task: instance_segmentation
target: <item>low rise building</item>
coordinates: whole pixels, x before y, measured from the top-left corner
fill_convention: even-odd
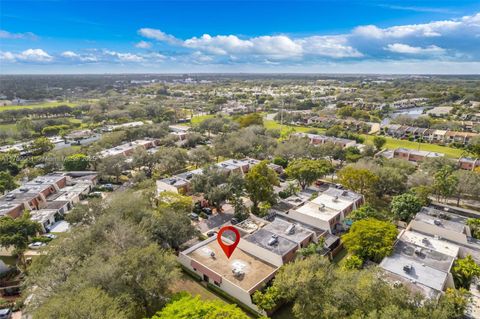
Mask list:
[[[356,146],[356,141],[347,139],[321,135],[305,133],[296,133],[292,135],[294,136],[308,138],[310,142],[310,144],[317,145],[328,143],[333,143],[333,144],[341,146],[343,148],[354,146]]]
[[[480,263],[480,242],[472,238],[470,228],[466,223],[467,217],[450,212],[449,206],[446,211],[432,207],[423,207],[407,227],[399,236],[394,248],[393,254],[387,257],[379,265],[384,271],[385,277],[397,284],[402,284],[412,291],[421,293],[428,298],[437,298],[448,288],[455,288],[454,282],[451,271],[456,258],[464,258],[469,255],[478,263]],[[473,298],[474,305],[479,304],[479,300]]]
[[[312,200],[307,201],[296,207],[285,212],[277,211],[279,215],[284,216],[290,219],[298,221],[304,224],[328,231],[330,234],[334,234],[343,227],[342,223],[349,213],[364,204],[364,199],[363,195],[347,190],[338,189],[331,187]]]
[[[97,155],[101,158],[103,158],[120,155],[125,156],[131,156],[136,148],[141,148],[148,149],[152,148],[156,146],[158,141],[154,140],[144,139],[146,140],[138,140],[130,142],[125,143],[109,149],[104,150]]]
[[[457,165],[458,163],[459,168],[466,170],[474,170],[479,167],[480,167],[480,159],[463,157],[459,159]]]
[[[204,281],[217,287],[255,311],[262,312],[252,301],[252,296],[254,292],[261,289],[272,279],[280,267],[274,264],[275,260],[271,259],[271,254],[265,255],[263,250],[258,249],[258,246],[249,244],[245,239],[241,238],[235,250],[229,259],[227,258],[218,243],[216,236],[201,242],[186,250],[179,253],[178,260],[184,267],[195,273]],[[225,243],[229,244],[229,240],[226,236],[221,238]]]

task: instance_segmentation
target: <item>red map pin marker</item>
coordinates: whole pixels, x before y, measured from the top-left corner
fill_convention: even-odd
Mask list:
[[[231,226],[223,226],[219,231],[217,235],[217,240],[220,246],[228,258],[232,255],[238,244],[240,240],[240,234],[238,230],[235,227]],[[232,231],[235,235],[235,240],[233,244],[229,245],[225,244],[222,240],[222,233],[228,230]]]

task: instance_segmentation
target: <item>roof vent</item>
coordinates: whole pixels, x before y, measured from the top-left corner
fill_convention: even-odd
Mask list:
[[[215,257],[215,252],[213,251],[210,253],[210,257],[214,259]]]
[[[273,246],[278,243],[278,236],[279,235],[273,234],[269,240],[268,243],[269,246]]]
[[[403,268],[404,272],[409,273],[411,273],[413,270],[413,266],[411,265],[404,265]]]
[[[438,226],[442,225],[442,221],[438,219],[435,219],[434,222],[434,224]]]
[[[333,199],[334,202],[337,202],[338,200],[338,196],[335,196]]]

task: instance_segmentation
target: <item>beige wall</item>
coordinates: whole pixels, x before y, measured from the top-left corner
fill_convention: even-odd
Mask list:
[[[240,240],[238,247],[244,251],[254,256],[261,256],[262,260],[263,260],[275,266],[279,267],[284,264],[283,263],[282,256],[280,256],[268,250],[257,245],[246,240]]]

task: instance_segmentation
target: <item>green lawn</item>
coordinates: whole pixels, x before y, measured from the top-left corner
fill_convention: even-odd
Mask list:
[[[390,149],[394,149],[402,147],[410,149],[442,153],[451,158],[459,158],[464,154],[464,150],[454,148],[450,147],[427,143],[421,143],[387,137],[386,136],[387,142],[384,148]],[[291,132],[305,132],[314,129],[321,135],[326,129],[320,129],[304,126],[294,126],[286,124],[282,125],[274,120],[263,120],[264,127],[268,129],[279,129],[283,137]],[[213,117],[215,115],[203,115],[192,118],[192,124],[196,124],[199,123],[207,118]],[[361,136],[365,138],[365,143],[373,144],[374,135],[370,135],[362,134]]]
[[[177,281],[176,281],[174,285],[171,289],[175,292],[187,291],[189,293],[194,296],[199,295],[201,299],[208,300],[218,300],[227,303],[229,303],[223,299],[207,289],[206,287],[199,282],[195,281],[192,277],[182,271],[181,278]]]
[[[449,157],[454,158],[460,158],[465,151],[463,150],[434,144],[413,142],[406,140],[402,140],[389,137],[386,137],[387,141],[385,147],[388,149],[405,148],[433,152],[442,153]],[[373,143],[373,137],[375,136],[367,135],[363,134],[362,137],[364,137],[366,142]]]
[[[464,150],[434,144],[413,142],[406,140],[402,140],[389,137],[386,137],[387,141],[385,148],[390,149],[394,149],[402,147],[404,148],[442,153],[449,157],[453,158],[457,158],[461,157],[464,152]],[[277,122],[272,120],[264,120],[264,126],[269,129],[280,129],[282,134],[282,135],[289,132],[292,128],[296,132],[305,132],[313,128],[304,126],[281,125]],[[361,136],[365,138],[365,143],[373,144],[374,135],[361,134]],[[325,132],[325,129],[316,129],[320,133]]]
[[[16,105],[0,106],[0,112],[3,111],[10,110],[27,109],[42,108],[57,107],[55,106],[65,105],[74,107],[78,105],[78,103],[64,102],[47,102],[43,103],[26,105]]]
[[[216,115],[210,114],[205,114],[207,115],[202,115],[194,116],[191,120],[191,125],[194,125],[200,123],[205,120],[205,119],[214,117]]]
[[[18,130],[16,126],[16,123],[13,123],[9,124],[0,124],[0,131],[10,131],[17,132]]]

